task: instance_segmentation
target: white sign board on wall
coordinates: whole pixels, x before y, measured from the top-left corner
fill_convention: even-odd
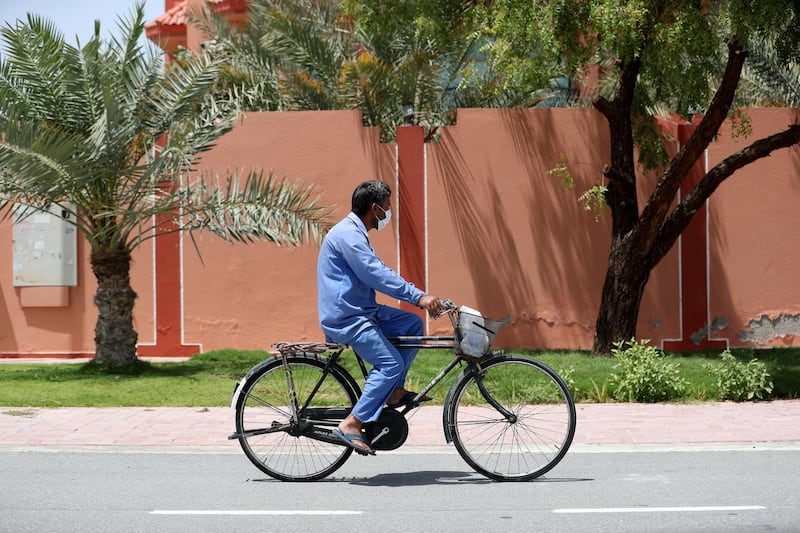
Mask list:
[[[14,286],[77,286],[77,242],[75,226],[69,222],[70,212],[58,206],[53,206],[49,212],[33,212],[16,217],[13,226],[13,260]]]

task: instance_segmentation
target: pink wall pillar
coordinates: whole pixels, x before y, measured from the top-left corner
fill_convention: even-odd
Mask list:
[[[723,349],[727,347],[727,340],[710,338],[709,276],[708,245],[708,228],[707,201],[697,211],[679,239],[680,273],[680,303],[681,339],[664,339],[663,350],[686,351],[701,349]],[[680,198],[685,197],[705,175],[705,156],[694,164],[685,180],[680,184]],[[680,148],[686,144],[696,128],[696,124],[679,124],[677,128],[677,138]]]
[[[400,273],[405,279],[426,292],[426,272],[425,205],[424,131],[420,126],[399,126],[396,131],[398,178],[398,189],[397,193],[400,254]],[[418,313],[424,319],[424,312],[413,306],[403,303],[402,308]]]
[[[154,240],[154,246],[155,334],[154,344],[138,344],[136,353],[142,357],[186,357],[200,353],[200,344],[184,344],[183,296],[182,285],[182,265],[183,259],[179,232],[174,232],[158,235]],[[172,224],[165,215],[160,215],[159,224]]]

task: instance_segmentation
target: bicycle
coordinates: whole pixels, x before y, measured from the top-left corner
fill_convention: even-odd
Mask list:
[[[575,404],[567,385],[555,371],[533,358],[490,350],[497,330],[508,323],[508,318],[498,321],[484,317],[477,311],[445,301],[447,314],[453,327],[453,336],[394,337],[389,339],[398,348],[451,349],[455,356],[411,402],[400,408],[385,408],[375,422],[364,424],[365,435],[375,450],[395,450],[404,443],[408,435],[407,414],[420,405],[419,401],[457,367],[463,368],[449,388],[443,404],[443,428],[446,441],[454,444],[460,456],[478,473],[497,481],[528,481],[547,473],[565,456],[573,440],[576,423]],[[231,404],[235,412],[235,431],[228,439],[238,439],[245,454],[254,465],[271,477],[285,481],[309,481],[321,479],[333,473],[347,461],[353,451],[331,433],[347,415],[360,396],[357,380],[338,362],[346,346],[340,344],[283,342],[274,345],[278,353],[256,365],[237,383]],[[367,369],[363,360],[355,354],[362,376],[366,377]]]

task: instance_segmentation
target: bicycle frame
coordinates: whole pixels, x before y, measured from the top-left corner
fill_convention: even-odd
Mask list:
[[[449,350],[454,355],[415,397],[400,407],[386,408],[375,421],[364,424],[363,435],[375,450],[393,450],[403,445],[408,435],[410,412],[457,367],[461,367],[449,386],[442,407],[443,432],[446,442],[454,444],[462,458],[479,473],[496,480],[529,480],[546,472],[561,459],[571,443],[575,425],[574,403],[563,380],[549,368],[535,360],[490,349],[495,333],[507,320],[491,320],[468,308],[463,310],[452,305],[447,312],[453,328],[453,336],[399,336],[388,338],[396,348],[415,350]],[[348,414],[363,385],[357,374],[338,364],[347,345],[321,342],[291,342],[274,344],[277,353],[253,367],[237,385],[231,405],[236,411],[236,432],[228,439],[239,439],[248,458],[270,476],[286,481],[320,479],[338,469],[347,459],[350,450],[339,452],[313,441],[342,446],[346,445],[335,429]],[[531,383],[536,383],[528,403],[507,398],[506,389],[522,391]],[[286,442],[286,437],[262,438],[258,436],[281,432],[302,440]],[[364,379],[369,376],[366,361],[354,353]],[[508,458],[499,465],[495,456]],[[540,425],[546,433],[537,432]],[[286,463],[288,456],[297,457]]]
[[[344,350],[345,345],[327,345],[326,365],[319,380],[301,406],[296,395],[294,384],[288,359],[290,355],[298,353],[308,353],[308,351],[301,349],[294,351],[287,349],[280,349],[278,355],[282,361],[282,365],[286,374],[287,385],[290,391],[290,401],[293,420],[297,421],[305,414],[315,395],[330,372],[330,367],[336,363]],[[387,338],[393,345],[401,349],[409,348],[422,349],[440,349],[454,350],[454,336],[404,336]],[[422,396],[426,394],[442,381],[458,364],[465,360],[462,356],[457,356],[441,370],[419,394]],[[362,372],[362,378],[366,378],[367,372],[363,359],[355,352],[356,359]],[[411,408],[408,406],[400,413],[404,414]],[[449,344],[443,344],[442,341],[449,341]]]
[[[332,366],[337,363],[346,346],[341,344],[329,343],[280,343],[275,346],[281,359],[289,392],[289,405],[293,422],[298,423],[308,415],[312,415],[311,420],[320,426],[333,425],[332,421],[340,419],[347,413],[326,408],[320,413],[309,413],[309,408],[316,394],[329,374]],[[446,311],[454,331],[454,336],[399,336],[386,338],[398,349],[451,350],[455,356],[418,394],[417,398],[424,396],[439,384],[457,366],[463,362],[467,363],[469,372],[480,371],[480,358],[462,355],[457,348],[457,339],[460,335],[458,322],[456,315],[457,309],[453,308]],[[291,367],[288,363],[289,356],[303,353],[320,355],[325,354],[325,366],[319,379],[301,406],[297,397],[292,374]],[[512,423],[516,417],[497,402],[478,380],[480,394],[505,418]],[[443,424],[446,441],[451,443],[452,437],[446,422],[447,411],[445,407],[443,411]],[[368,373],[363,359],[354,352],[362,374],[362,378],[366,379]],[[418,405],[414,400],[397,412],[404,416]],[[236,399],[241,391],[237,387],[232,404],[235,408]],[[326,433],[322,439],[331,442],[337,441]],[[240,384],[248,380],[246,376]],[[452,394],[448,390],[447,399]],[[451,391],[457,380],[451,386]]]

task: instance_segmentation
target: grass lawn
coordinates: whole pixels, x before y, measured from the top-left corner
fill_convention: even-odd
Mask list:
[[[208,407],[228,405],[236,383],[254,364],[269,356],[265,351],[219,350],[198,355],[185,362],[142,362],[132,371],[117,374],[103,372],[90,363],[0,364],[0,406],[17,407],[52,407],[83,406],[88,407],[145,406]],[[613,401],[609,383],[618,360],[612,358],[594,358],[584,351],[514,351],[532,356],[550,366],[567,379],[578,402],[600,402]],[[767,350],[731,350],[738,359],[747,361],[754,357],[765,363],[774,384],[772,399],[800,398],[800,348],[779,348]],[[719,351],[714,353],[666,354],[667,361],[680,363],[680,375],[690,383],[681,401],[714,401],[714,377],[707,365],[720,365]],[[420,352],[409,375],[407,387],[414,390],[422,389],[453,356],[450,352],[430,350]],[[434,390],[435,402],[441,403],[454,376],[455,372]],[[353,356],[345,354],[343,362],[355,376],[358,371]]]

